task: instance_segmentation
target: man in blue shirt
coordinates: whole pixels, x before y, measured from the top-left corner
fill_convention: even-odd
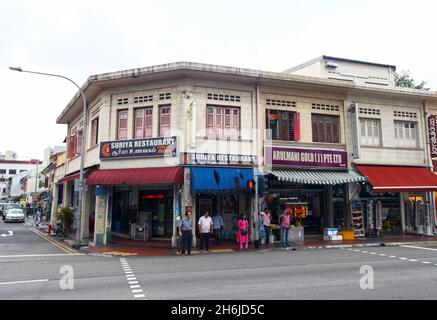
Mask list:
[[[213,217],[213,229],[214,235],[216,242],[216,244],[219,244],[219,242],[222,238],[222,232],[224,224],[223,225],[223,220],[220,214],[216,212]]]

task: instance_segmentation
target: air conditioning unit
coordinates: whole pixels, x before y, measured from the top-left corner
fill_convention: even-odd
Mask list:
[[[337,68],[339,66],[336,62],[332,61],[326,61],[325,64],[326,67],[333,68]]]

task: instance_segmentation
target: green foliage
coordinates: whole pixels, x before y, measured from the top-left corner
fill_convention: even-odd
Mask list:
[[[395,80],[396,86],[417,89],[426,90],[430,90],[430,88],[425,88],[426,83],[427,82],[423,81],[418,84],[415,83],[414,79],[412,79],[409,71],[408,70],[404,70],[399,73],[395,73]]]
[[[68,229],[73,223],[74,221],[74,214],[72,209],[68,207],[61,207],[57,213],[56,217],[57,217],[58,220],[60,220],[64,228]]]

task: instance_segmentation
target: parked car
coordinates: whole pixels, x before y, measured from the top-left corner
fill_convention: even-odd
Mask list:
[[[13,208],[8,210],[5,216],[5,222],[25,222],[25,215],[22,209],[17,209]]]
[[[5,221],[6,214],[7,214],[10,209],[21,209],[21,208],[20,204],[16,203],[7,203],[4,208],[3,211],[3,220]]]

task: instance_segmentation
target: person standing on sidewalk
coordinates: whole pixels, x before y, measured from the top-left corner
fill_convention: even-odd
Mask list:
[[[249,223],[245,215],[244,214],[238,222],[239,235],[240,251],[244,250],[243,249],[243,243],[244,245],[245,250],[248,250],[249,232]]]
[[[41,220],[41,209],[38,207],[36,211],[35,218],[35,226],[37,226],[38,227]]]
[[[179,236],[182,237],[182,244],[181,255],[185,254],[186,251],[189,256],[191,254],[192,240],[192,230],[193,224],[191,218],[191,213],[187,212],[184,218],[181,222],[179,229]]]
[[[216,242],[216,244],[219,244],[219,242],[222,238],[222,232],[224,224],[223,222],[222,215],[221,217],[220,213],[216,212],[212,219],[213,221],[213,229],[214,235]]]
[[[266,245],[269,245],[271,232],[271,215],[269,209],[267,209],[263,212],[261,212],[261,218],[263,222],[263,225],[265,233],[266,241]]]
[[[198,224],[200,236],[200,251],[201,253],[204,247],[207,252],[210,252],[209,247],[209,240],[211,235],[213,231],[213,222],[210,216],[209,217],[209,212],[205,212],[203,216],[201,217],[200,218]]]
[[[288,208],[284,210],[284,212],[280,215],[281,227],[281,244],[284,248],[288,247],[288,237],[290,225],[291,216],[290,211]]]

